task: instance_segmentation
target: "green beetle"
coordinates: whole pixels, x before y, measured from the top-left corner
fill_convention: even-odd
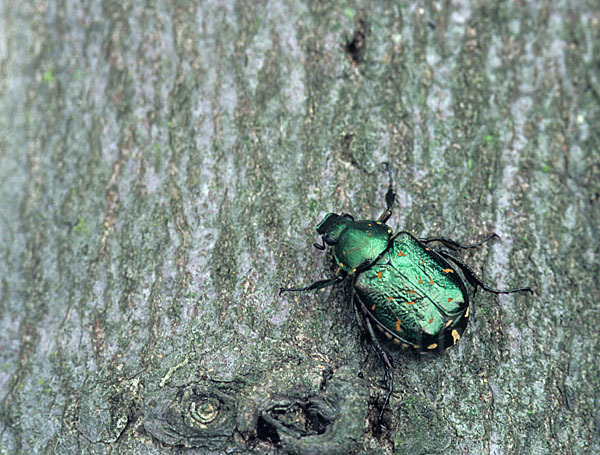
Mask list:
[[[385,197],[386,209],[377,220],[365,220],[355,221],[352,215],[328,213],[316,228],[322,239],[322,243],[313,245],[323,251],[328,244],[333,250],[333,256],[338,266],[335,278],[318,281],[306,287],[294,288],[280,288],[280,293],[294,291],[311,291],[340,283],[349,276],[351,280],[352,298],[359,320],[369,336],[371,343],[385,366],[388,392],[381,410],[380,417],[393,390],[393,368],[389,356],[374,334],[371,321],[389,338],[406,348],[422,353],[436,351],[450,348],[460,339],[467,325],[469,314],[469,296],[464,282],[456,268],[460,269],[464,277],[475,289],[479,287],[495,294],[531,291],[529,287],[501,290],[491,288],[485,285],[468,266],[445,250],[433,250],[428,245],[433,242],[438,242],[453,250],[475,248],[497,235],[491,234],[476,244],[462,245],[452,240],[441,237],[419,239],[404,231],[395,234],[385,222],[390,218],[395,197],[390,166],[385,162],[389,177],[389,186]]]

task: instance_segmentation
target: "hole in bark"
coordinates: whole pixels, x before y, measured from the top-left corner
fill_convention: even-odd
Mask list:
[[[274,406],[258,418],[257,425],[257,438],[277,444],[281,441],[278,431],[279,428],[285,428],[297,434],[298,437],[313,435],[320,435],[325,433],[331,422],[321,411],[318,403],[308,402],[297,402],[284,405],[278,405]]]
[[[270,442],[274,444],[279,444],[280,438],[276,428],[272,423],[268,422],[260,415],[257,422],[257,438]]]
[[[345,44],[345,50],[355,64],[358,64],[363,58],[366,46],[366,40],[368,33],[368,27],[367,22],[363,19],[358,19],[356,22],[355,30],[352,38],[349,42]]]

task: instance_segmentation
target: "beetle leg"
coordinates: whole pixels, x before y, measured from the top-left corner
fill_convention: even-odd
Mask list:
[[[393,182],[391,169],[389,164],[390,163],[386,162],[382,164],[384,164],[388,173],[389,180],[388,189],[385,196],[386,210],[382,213],[378,219],[378,221],[384,223],[391,217],[392,213],[393,206],[395,199],[395,193],[393,189]]]
[[[378,420],[381,421],[383,414],[393,392],[393,367],[390,359],[387,353],[382,347],[373,330],[371,323],[368,318],[365,318],[365,324],[369,333],[372,343],[372,345],[379,356],[384,366],[387,388],[387,393],[378,416]]]
[[[451,249],[455,251],[459,249],[469,249],[478,247],[494,237],[499,238],[498,234],[491,233],[482,240],[476,243],[468,245],[463,245],[451,239],[446,238],[442,237],[424,238],[418,239],[421,243],[427,244],[431,242],[439,242]]]
[[[326,246],[323,238],[321,238],[321,244],[315,243],[312,245],[316,248],[320,250],[325,250]]]
[[[292,292],[309,291],[316,290],[331,286],[340,283],[346,278],[346,274],[344,273],[330,279],[322,280],[315,282],[310,285],[305,287],[295,288],[285,288],[281,287],[279,291],[279,296],[284,292]]]
[[[470,284],[477,289],[477,285],[488,292],[496,294],[504,294],[527,291],[533,294],[533,292],[530,287],[512,288],[514,289],[500,290],[486,286],[478,276],[474,272],[471,268],[460,260],[456,258],[446,251],[443,250],[436,252],[441,256],[451,261],[459,267]]]
[[[378,420],[381,422],[384,411],[393,392],[393,366],[389,355],[385,349],[382,346],[375,334],[370,321],[368,317],[363,316],[362,319],[366,327],[372,348],[375,350],[384,366],[387,389],[387,393],[384,401],[379,413]],[[358,309],[359,304],[364,314],[367,314],[367,310],[364,304],[353,290],[352,293],[352,299],[356,309]]]

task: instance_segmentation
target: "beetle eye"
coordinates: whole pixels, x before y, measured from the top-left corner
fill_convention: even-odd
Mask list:
[[[323,234],[323,240],[330,246],[336,245],[335,244],[336,242],[331,238],[329,234],[325,234],[324,236]]]
[[[352,215],[348,214],[342,214],[342,216],[351,220],[352,221],[354,221],[354,217]]]

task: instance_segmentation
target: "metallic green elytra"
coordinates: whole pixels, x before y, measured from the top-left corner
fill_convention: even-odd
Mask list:
[[[466,326],[468,318],[469,299],[465,286],[455,270],[445,259],[427,247],[409,233],[401,232],[392,238],[389,245],[375,262],[363,272],[358,274],[354,282],[354,289],[359,299],[364,303],[367,313],[383,330],[401,343],[423,352],[452,346],[460,337]]]
[[[453,251],[478,247],[497,235],[491,234],[478,243],[467,246],[443,237],[425,238],[420,239],[407,232],[402,231],[395,234],[385,222],[390,218],[395,197],[390,167],[386,164],[389,176],[389,186],[385,197],[386,209],[377,220],[355,220],[351,215],[330,213],[316,226],[323,242],[313,246],[324,251],[326,245],[330,246],[338,268],[334,278],[317,281],[308,286],[297,288],[280,288],[280,292],[316,290],[342,282],[346,278],[351,278],[352,300],[357,310],[361,324],[366,330],[372,344],[384,364],[388,386],[388,391],[380,416],[393,390],[393,370],[389,356],[376,337],[371,322],[389,338],[407,348],[423,353],[446,349],[454,345],[461,337],[467,325],[469,314],[469,298],[464,279],[472,285],[496,294],[531,291],[528,287],[500,290],[486,286],[467,265],[444,249],[435,250],[429,247],[429,243],[439,243]]]

